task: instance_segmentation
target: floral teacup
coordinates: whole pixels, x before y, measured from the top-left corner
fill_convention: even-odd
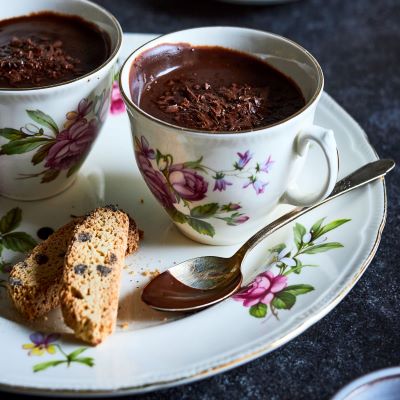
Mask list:
[[[333,131],[313,125],[315,110],[323,89],[323,74],[317,61],[304,49],[290,40],[265,32],[233,27],[210,27],[192,29],[162,36],[146,44],[132,53],[122,68],[120,76],[120,85],[130,119],[137,163],[146,184],[180,230],[191,239],[208,244],[231,244],[241,242],[264,225],[268,214],[280,202],[301,206],[313,204],[327,196],[332,190],[337,178],[338,158]],[[130,69],[135,68],[135,76],[140,76],[146,82],[146,71],[139,70],[144,63],[135,61],[153,53],[145,51],[164,43],[183,43],[193,45],[220,46],[254,54],[264,59],[298,83],[307,103],[299,112],[280,122],[267,127],[236,133],[213,133],[174,126],[149,115],[140,108],[130,92]],[[310,142],[314,142],[321,147],[328,167],[328,171],[320,189],[312,193],[305,193],[294,184],[306,157]]]
[[[96,24],[108,33],[111,43],[110,56],[100,67],[90,73],[71,81],[41,88],[0,90],[0,194],[20,200],[33,200],[45,198],[61,192],[73,183],[79,169],[89,152],[106,118],[110,105],[111,90],[115,74],[115,66],[122,42],[122,30],[116,19],[104,9],[86,0],[71,0],[67,1],[57,0],[19,0],[12,2],[5,2],[0,9],[0,19],[4,19],[46,10],[67,14],[78,15],[87,20]]]

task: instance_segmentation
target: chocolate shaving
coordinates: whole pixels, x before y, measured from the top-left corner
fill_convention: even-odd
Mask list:
[[[113,270],[109,267],[102,265],[97,265],[96,269],[100,275],[100,276],[104,277],[109,275],[112,271]]]
[[[179,80],[172,80],[166,83],[168,88],[155,102],[161,110],[169,114],[174,113],[174,121],[180,126],[211,131],[238,131],[248,129],[252,129],[263,125],[264,121],[264,116],[261,111],[265,106],[265,93],[263,97],[261,92],[261,88],[255,88],[246,84],[240,85],[234,83],[229,86],[213,87],[207,82],[201,85],[197,84],[190,86]]]
[[[42,265],[47,263],[49,259],[47,255],[39,253],[34,256],[35,260],[38,265]]]
[[[87,269],[87,265],[83,264],[79,264],[74,266],[74,272],[79,275],[83,275]]]
[[[115,212],[118,211],[119,211],[119,209],[117,205],[109,204],[110,205],[105,205],[104,208],[107,209],[108,209]]]
[[[83,242],[90,241],[92,236],[91,235],[89,232],[80,232],[77,239],[79,242]]]
[[[108,258],[108,262],[109,264],[113,264],[117,262],[118,258],[117,257],[114,253],[110,252]]]
[[[21,83],[40,85],[42,81],[48,82],[49,81],[59,82],[72,73],[78,76],[80,72],[77,67],[81,61],[68,55],[63,48],[63,42],[60,40],[53,41],[43,36],[40,37],[32,36],[30,37],[13,37],[10,42],[0,46],[0,79],[7,81],[10,86],[17,86]]]

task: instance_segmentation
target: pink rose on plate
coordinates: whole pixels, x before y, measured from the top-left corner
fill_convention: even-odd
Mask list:
[[[208,188],[208,184],[203,177],[198,174],[195,170],[185,167],[184,164],[173,164],[169,169],[169,181],[174,190],[182,199],[190,201],[198,201],[204,199]]]
[[[237,294],[233,296],[233,300],[242,301],[244,307],[250,307],[262,303],[267,305],[271,303],[275,296],[275,294],[283,290],[287,285],[287,277],[282,275],[275,276],[272,272],[268,271],[261,274],[256,277],[254,281],[242,290]]]
[[[83,156],[88,152],[98,132],[98,125],[95,119],[89,122],[84,118],[75,122],[57,135],[55,144],[51,146],[45,160],[46,160],[45,167],[56,170],[65,170],[70,168],[82,160]]]

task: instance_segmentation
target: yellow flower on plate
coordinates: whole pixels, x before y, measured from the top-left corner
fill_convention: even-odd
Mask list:
[[[52,334],[46,335],[40,332],[35,332],[30,335],[30,339],[32,343],[24,344],[22,348],[29,351],[28,355],[41,356],[46,352],[50,354],[55,354],[57,350],[55,345],[51,343],[53,343],[59,339],[59,334]]]

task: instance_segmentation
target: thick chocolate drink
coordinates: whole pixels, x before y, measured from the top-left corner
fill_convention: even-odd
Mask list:
[[[110,39],[107,33],[101,30],[95,25],[77,16],[64,15],[47,11],[0,21],[0,88],[26,88],[41,87],[65,82],[84,75],[94,70],[105,62],[110,54]]]
[[[158,46],[145,52],[135,61],[130,73],[131,91],[133,100],[142,110],[163,121],[186,128],[218,132],[224,131],[235,132],[268,126],[285,119],[300,110],[305,104],[305,100],[298,86],[289,78],[262,60],[244,53],[220,47],[194,47],[183,43],[181,44],[166,44]]]

